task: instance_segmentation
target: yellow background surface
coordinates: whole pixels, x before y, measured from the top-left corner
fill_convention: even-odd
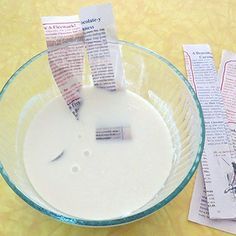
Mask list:
[[[187,43],[207,43],[211,45],[217,66],[223,49],[236,51],[236,0],[145,0],[112,0],[119,38],[142,45],[160,53],[174,63],[185,74],[183,59],[182,44]],[[31,208],[13,193],[0,176],[0,236],[43,236],[47,235],[54,236],[84,236],[109,236],[127,235],[132,236],[176,235],[183,236],[216,235],[230,235],[225,233],[187,221],[187,218],[193,186],[194,178],[188,185],[177,197],[166,206],[154,214],[142,220],[128,225],[111,228],[95,229],[82,228],[68,225],[58,222],[42,214]],[[91,1],[73,0],[0,0],[0,89],[12,73],[23,63],[34,55],[46,48],[45,42],[40,20],[40,16],[55,15],[70,15],[77,14],[81,6],[105,2],[98,0]]]

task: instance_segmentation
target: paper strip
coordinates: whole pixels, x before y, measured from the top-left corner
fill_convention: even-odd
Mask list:
[[[86,7],[81,8],[80,13],[80,19],[82,24],[84,35],[85,43],[87,51],[94,86],[106,89],[110,91],[115,91],[123,88],[124,86],[123,69],[121,59],[119,46],[117,43],[117,41],[114,18],[112,12],[112,8],[111,4],[101,4],[103,5],[98,5]]]
[[[52,17],[42,17],[42,22],[44,29],[48,50],[48,57],[49,63],[53,76],[58,87],[66,103],[71,111],[78,120],[79,118],[79,109],[81,101],[79,90],[81,86],[82,76],[83,71],[84,53],[83,33],[81,25],[78,16],[54,16]]]

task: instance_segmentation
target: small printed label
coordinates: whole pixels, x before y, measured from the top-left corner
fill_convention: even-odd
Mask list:
[[[96,131],[96,140],[126,140],[131,139],[131,131],[130,127],[109,127],[105,128],[97,128]]]

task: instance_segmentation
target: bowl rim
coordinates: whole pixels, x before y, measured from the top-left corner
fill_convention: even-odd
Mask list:
[[[23,200],[32,207],[44,214],[52,217],[62,222],[71,224],[75,225],[97,227],[106,227],[124,224],[138,220],[155,212],[164,206],[179,194],[188,183],[195,172],[201,159],[203,151],[205,140],[205,127],[203,113],[201,106],[196,94],[188,81],[182,73],[168,60],[164,57],[153,51],[149,49],[134,43],[128,42],[124,40],[118,40],[118,44],[127,46],[135,48],[141,50],[146,53],[155,57],[164,63],[176,74],[179,79],[183,81],[190,93],[194,101],[198,111],[200,120],[201,134],[201,139],[198,148],[197,154],[193,164],[186,176],[174,191],[170,193],[167,197],[153,206],[143,211],[130,216],[126,216],[122,218],[117,219],[103,220],[87,220],[75,217],[71,217],[56,213],[41,206],[36,203],[32,200],[19,189],[13,182],[8,175],[0,161],[0,172],[3,178],[13,191]],[[0,91],[0,101],[7,89],[10,85],[16,78],[19,73],[26,67],[39,58],[47,54],[48,50],[45,50],[35,55],[16,70],[7,81]]]

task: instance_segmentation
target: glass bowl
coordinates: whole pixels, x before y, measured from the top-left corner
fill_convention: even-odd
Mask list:
[[[100,220],[82,219],[69,216],[56,210],[39,198],[29,181],[24,168],[23,159],[23,146],[25,134],[29,125],[33,118],[35,113],[50,100],[60,95],[60,93],[52,77],[48,62],[47,51],[43,51],[32,58],[19,68],[11,77],[4,86],[0,94],[0,115],[1,119],[0,128],[0,172],[7,183],[13,190],[18,195],[32,207],[45,214],[63,222],[77,225],[88,226],[113,226],[128,223],[144,217],[158,210],[169,202],[184,188],[191,178],[195,171],[200,161],[204,145],[205,133],[203,115],[201,107],[196,95],[189,83],[178,69],[170,62],[158,54],[146,48],[130,43],[123,41],[119,41],[126,80],[127,89],[141,96],[151,103],[159,112],[165,121],[170,132],[173,145],[174,153],[171,172],[162,189],[157,193],[155,197],[144,206],[129,215],[114,219]],[[84,84],[89,84],[90,73],[88,63],[85,61]],[[110,42],[111,45],[115,43]]]

